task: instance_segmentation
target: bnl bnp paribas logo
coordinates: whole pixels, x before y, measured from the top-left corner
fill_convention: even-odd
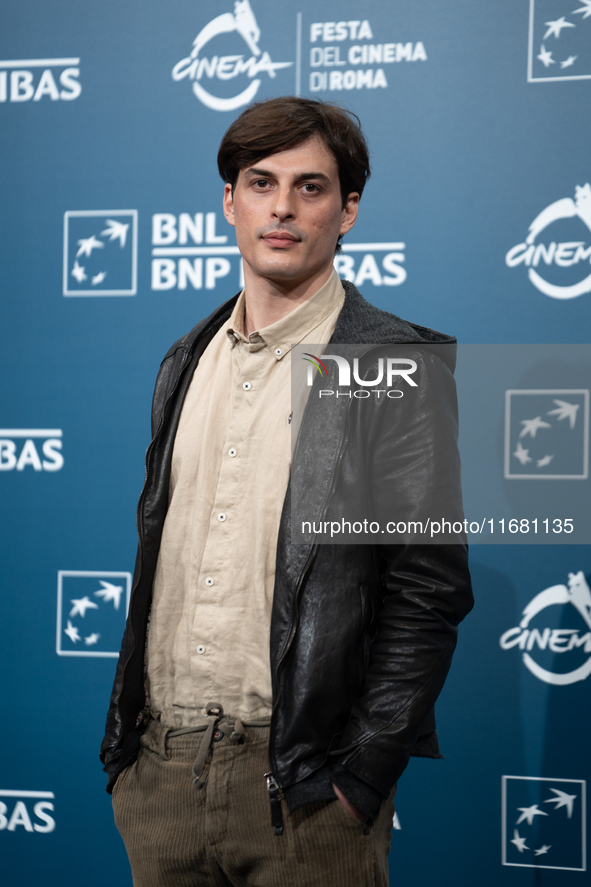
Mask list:
[[[591,673],[591,593],[583,571],[568,574],[568,585],[555,585],[545,589],[534,596],[524,609],[519,625],[508,629],[500,638],[501,650],[521,650],[523,664],[537,679],[553,686],[565,686],[586,680]]]
[[[129,572],[58,571],[57,598],[56,651],[59,656],[117,658],[128,612],[132,578]]]
[[[574,189],[574,198],[567,196],[553,202],[539,213],[530,225],[526,240],[514,246],[507,252],[505,261],[508,267],[515,268],[522,265],[528,269],[527,274],[530,281],[542,294],[557,299],[572,299],[591,292],[591,194],[591,185],[587,183]]]
[[[62,452],[62,439],[63,433],[61,429],[0,429],[0,472],[55,472],[61,470],[64,464],[64,458]]]
[[[226,278],[233,292],[244,287],[242,259],[238,247],[230,242],[234,230],[215,211],[206,212],[154,213],[151,219],[151,259],[150,286],[153,291],[212,291]],[[77,210],[64,213],[63,264],[63,296],[132,296],[137,294],[138,210]],[[377,242],[373,243],[345,243],[333,263],[340,276],[360,286],[365,285],[395,287],[405,282],[407,275],[405,266],[405,242]]]
[[[244,287],[243,265],[238,247],[228,243],[228,234],[218,233],[218,216],[214,212],[202,213],[157,213],[152,216],[152,251],[151,290],[215,290],[218,281],[231,275],[234,286]],[[406,281],[405,242],[347,243],[342,245],[342,252],[335,257],[334,265],[341,278],[345,278],[359,286],[370,284],[377,287],[385,286],[394,287]]]
[[[530,0],[529,42],[528,49],[528,82],[591,79],[591,0]]]
[[[520,776],[502,776],[502,864],[510,866],[553,869],[575,871],[586,871],[586,780]]]
[[[56,824],[54,816],[54,791],[41,791],[6,789],[0,789],[0,830],[9,833],[19,833],[26,832],[36,834],[49,834],[55,830]]]
[[[264,78],[272,82],[276,81],[278,72],[293,67],[293,61],[273,61],[269,51],[260,48],[261,32],[253,11],[248,0],[236,0],[233,12],[228,11],[212,19],[197,33],[190,55],[177,63],[172,70],[172,77],[174,81],[191,80],[194,95],[203,105],[217,112],[232,111],[247,105],[255,99]],[[287,84],[280,80],[279,94],[284,94],[291,91],[291,83]]]
[[[81,95],[80,72],[80,58],[45,58],[41,59],[0,60],[0,103],[8,103],[71,101],[76,99]]]

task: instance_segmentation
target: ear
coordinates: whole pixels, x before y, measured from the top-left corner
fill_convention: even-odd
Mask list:
[[[232,186],[226,182],[224,189],[223,204],[223,209],[224,215],[229,224],[235,227],[233,199]]]
[[[356,221],[358,213],[360,195],[356,192],[351,192],[348,196],[344,207],[342,211],[342,216],[339,234],[342,235],[348,233],[352,228]]]

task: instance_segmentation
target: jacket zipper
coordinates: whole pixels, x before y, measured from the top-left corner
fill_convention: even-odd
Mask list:
[[[283,826],[284,828],[282,809],[281,807],[282,793],[280,788],[272,773],[270,772],[264,774],[267,784],[267,788],[269,795],[271,811],[271,825],[275,828],[274,836],[283,836]]]
[[[150,454],[162,430],[166,409],[178,386],[184,368],[188,358],[188,352],[184,351],[182,361],[175,383],[163,406],[158,428],[145,453],[145,476],[136,514],[136,525],[138,533],[139,574],[131,593],[131,601],[133,601],[133,593],[140,584],[142,574],[143,558],[143,536],[139,517],[143,506],[144,497],[148,476],[148,462]],[[136,649],[136,639],[130,611],[130,619],[129,623],[133,641],[131,653],[124,664],[121,679],[120,699],[123,693],[126,668]],[[114,749],[118,748],[121,744],[124,734],[122,729]],[[116,705],[120,720],[119,700]]]

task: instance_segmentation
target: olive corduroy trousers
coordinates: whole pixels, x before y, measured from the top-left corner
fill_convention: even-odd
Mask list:
[[[264,775],[268,768],[269,726],[245,727],[240,743],[231,741],[227,734],[216,735],[204,773],[205,785],[195,785],[193,765],[205,733],[196,732],[170,736],[175,732],[152,719],[142,738],[138,759],[119,775],[112,794],[115,820],[125,844],[132,870],[134,887],[319,887],[388,887],[388,856],[394,808],[392,797],[383,803],[378,817],[370,830],[346,812],[337,800],[308,803],[289,816],[283,801],[284,835],[276,837],[271,824],[269,798]]]

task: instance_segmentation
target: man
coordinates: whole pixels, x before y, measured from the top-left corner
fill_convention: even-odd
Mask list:
[[[291,465],[290,351],[293,345],[413,343],[416,348],[455,341],[374,308],[348,283],[342,284],[332,265],[341,237],[352,229],[369,169],[367,148],[356,117],[335,106],[305,99],[280,98],[249,107],[230,127],[221,144],[217,162],[224,182],[224,214],[234,228],[244,263],[245,288],[171,347],[159,371],[153,402],[153,440],[146,456],[146,478],[138,509],[139,544],[132,598],[101,752],[113,794],[116,821],[126,844],[136,887],[207,885],[335,885],[353,887],[385,885],[395,784],[412,754],[439,757],[432,708],[449,668],[458,623],[472,606],[465,546],[292,544],[291,495],[298,478],[298,453],[309,454],[310,424],[304,415],[293,469]],[[339,498],[343,483],[363,487],[368,467],[356,464],[354,441],[372,434],[377,461],[386,473],[371,480],[372,498],[414,502],[438,471],[458,475],[456,446],[439,447],[430,427],[431,401],[443,404],[455,432],[453,380],[445,359],[416,353],[420,373],[433,382],[401,411],[385,435],[383,407],[370,422],[356,400],[347,411],[347,438],[338,404],[322,418],[325,443],[314,459],[312,500],[321,516]],[[393,433],[418,445],[392,462]]]

